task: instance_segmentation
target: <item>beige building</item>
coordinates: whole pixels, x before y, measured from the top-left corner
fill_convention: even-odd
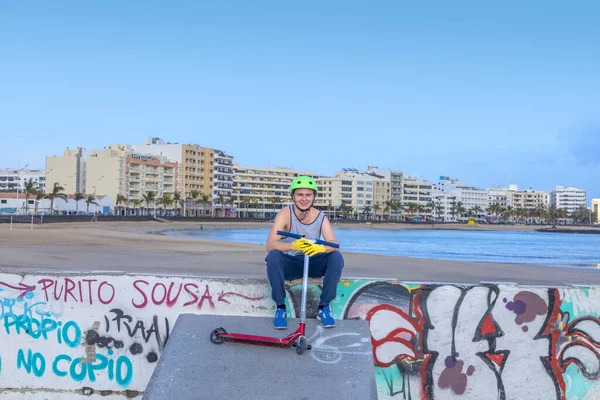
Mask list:
[[[536,191],[531,189],[525,190],[510,190],[510,188],[508,192],[509,196],[509,205],[514,208],[518,208],[533,209],[541,208],[548,209],[548,194],[543,191]]]
[[[591,211],[592,213],[596,213],[596,222],[600,222],[600,199],[596,198],[591,200]]]
[[[45,192],[48,193],[52,191],[55,182],[63,187],[66,194],[83,193],[86,191],[86,166],[83,148],[76,149],[68,149],[64,150],[63,156],[46,156],[46,163],[45,177],[46,181]]]
[[[181,168],[177,162],[173,162],[166,157],[135,153],[129,145],[110,145],[105,149],[92,151],[87,160],[87,178],[89,194],[107,195],[116,203],[119,194],[127,199],[127,204],[120,203],[118,207],[129,208],[130,213],[134,213],[133,204],[135,200],[142,200],[141,208],[154,208],[157,200],[167,193],[173,199],[176,192],[180,192],[179,177]],[[148,192],[154,193],[155,200],[148,205],[143,199]],[[166,209],[175,209],[181,206],[173,204]]]
[[[355,182],[352,178],[342,177],[320,177],[316,179],[319,191],[314,205],[327,213],[331,219],[336,218],[340,215],[340,208],[343,203],[349,207],[353,207],[353,197]]]
[[[258,167],[243,166],[233,163],[233,177],[232,194],[234,201],[235,209],[238,217],[271,217],[275,215],[280,208],[291,202],[290,191],[290,185],[293,179],[300,175],[306,175],[315,178],[319,177],[314,173],[309,171],[301,171],[283,167],[268,168]]]
[[[324,183],[324,194],[329,194],[328,190],[331,188],[331,203],[337,212],[343,201],[347,207],[351,208],[353,217],[359,219],[382,219],[386,203],[390,201],[392,197],[392,191],[391,172],[387,170],[380,170],[376,167],[370,165],[366,170],[362,171],[351,168],[336,172],[334,178],[324,177],[318,180]],[[317,206],[328,205],[329,201],[325,204],[316,203]],[[387,210],[385,214],[390,214]]]
[[[165,157],[181,166],[181,175],[177,176],[177,183],[181,190],[183,198],[190,198],[193,191],[198,191],[200,195],[208,195],[212,200],[214,185],[214,166],[215,150],[203,147],[196,144],[188,144],[170,143],[158,138],[150,138],[144,145],[132,145],[133,151],[142,154],[150,154]],[[204,214],[210,214],[210,209],[206,209]]]

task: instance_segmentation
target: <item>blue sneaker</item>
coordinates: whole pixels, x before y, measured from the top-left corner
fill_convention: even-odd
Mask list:
[[[325,328],[332,328],[336,326],[334,318],[331,315],[331,311],[330,306],[326,306],[318,311],[317,318],[320,322],[321,320],[321,325]]]
[[[286,313],[286,309],[278,308],[277,308],[274,319],[273,324],[274,328],[277,329],[287,329]]]

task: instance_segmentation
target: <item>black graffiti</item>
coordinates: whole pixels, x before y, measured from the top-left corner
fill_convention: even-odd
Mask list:
[[[143,352],[143,348],[141,344],[137,343],[133,343],[130,347],[130,351],[132,355],[135,355],[140,354]]]
[[[146,356],[148,362],[153,363],[157,361],[158,359],[158,355],[154,352],[150,352],[149,354],[148,352],[147,358]]]
[[[101,336],[97,331],[91,329],[87,331],[85,340],[87,345],[96,345],[101,348],[123,348],[124,346],[123,342],[110,337]]]
[[[133,317],[127,314],[122,309],[111,309],[110,312],[114,314],[114,317],[110,320],[115,322],[116,331],[119,333],[124,332],[131,338],[135,338],[139,334],[141,335],[145,343],[149,343],[150,339],[154,338],[159,350],[162,350],[168,341],[170,330],[168,318],[164,317],[164,323],[163,334],[161,334],[159,320],[157,316],[153,316],[151,325],[148,328],[143,320],[137,320],[133,325]],[[105,316],[106,328],[107,333],[111,331],[111,325],[108,317]]]

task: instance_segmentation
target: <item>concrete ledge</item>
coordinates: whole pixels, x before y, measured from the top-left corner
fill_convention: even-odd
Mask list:
[[[270,400],[293,399],[304,400],[377,399],[377,392],[368,321],[346,320],[337,321],[337,328],[324,330],[315,320],[307,320],[307,341],[314,348],[298,356],[292,348],[276,348],[228,342],[216,345],[208,338],[214,328],[223,327],[229,332],[281,337],[291,333],[297,325],[297,320],[289,320],[289,329],[283,332],[272,329],[272,318],[196,315],[184,314],[179,316],[168,343],[144,393],[143,400],[170,400],[225,399]]]

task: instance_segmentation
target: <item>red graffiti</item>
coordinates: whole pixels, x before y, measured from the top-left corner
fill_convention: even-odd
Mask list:
[[[158,282],[151,285],[148,281],[139,279],[133,282],[133,287],[136,293],[132,300],[132,305],[136,308],[140,309],[152,304],[158,306],[165,304],[168,308],[182,302],[183,307],[195,306],[200,310],[207,302],[210,308],[215,308],[215,301],[208,284],[205,284],[204,291],[200,294],[201,287],[194,283],[184,283],[175,284],[174,282],[166,283]],[[249,301],[259,301],[265,297],[253,297],[233,292],[226,292],[222,291],[216,298],[216,302],[221,302],[227,304],[232,304],[226,297],[231,296],[236,296]]]
[[[91,279],[73,280],[69,278],[61,279],[40,279],[38,282],[41,286],[47,302],[51,299],[64,301],[66,303],[72,300],[77,303],[85,303],[93,305],[95,300],[103,304],[109,304],[113,301],[116,294],[115,287],[106,281],[102,281],[98,284],[96,279]]]
[[[32,285],[27,285],[22,283],[18,283],[18,286],[11,285],[4,282],[0,281],[0,285],[16,290],[21,291],[21,292],[18,297],[23,297],[27,291],[33,291],[36,287],[35,285],[31,286]]]
[[[231,304],[230,301],[226,300],[225,297],[228,296],[237,296],[244,299],[251,301],[257,301],[261,300],[265,297],[264,296],[258,297],[253,297],[247,296],[233,292],[224,292],[222,291],[219,295],[218,299],[217,300],[221,302],[223,302],[227,304]]]

